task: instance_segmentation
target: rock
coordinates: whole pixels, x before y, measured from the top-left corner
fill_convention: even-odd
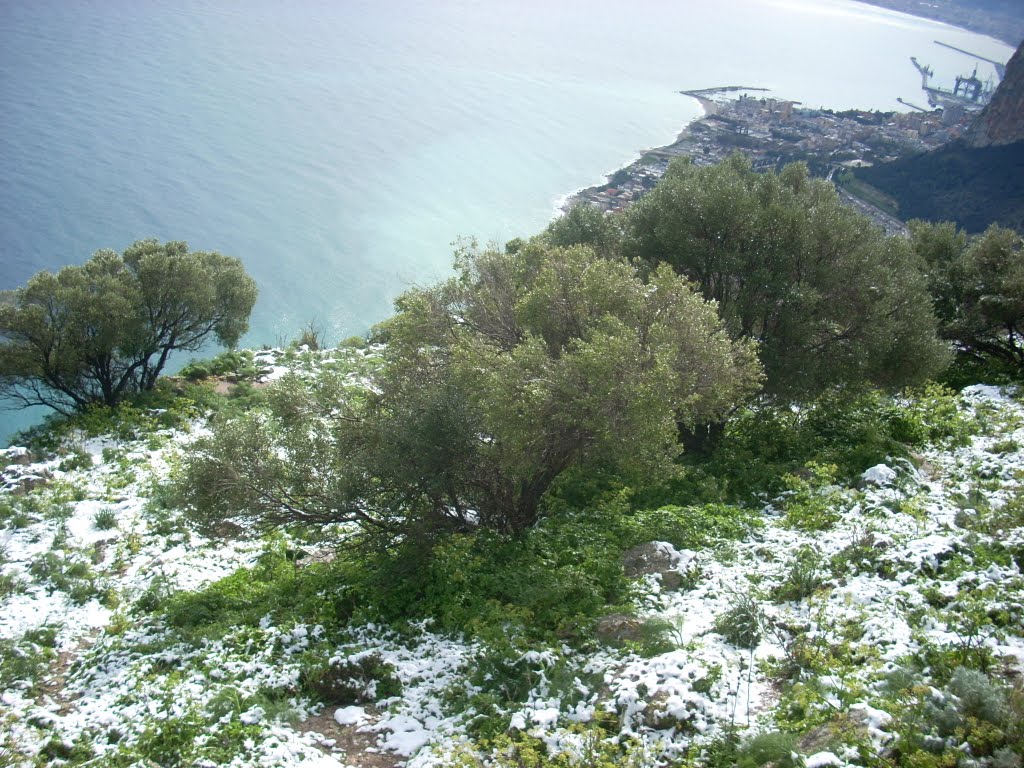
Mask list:
[[[698,720],[704,720],[707,714],[702,712],[702,708],[699,702],[695,700],[678,700],[665,691],[659,691],[646,700],[641,716],[641,722],[649,728],[660,730],[672,729],[676,735],[695,735],[701,731],[697,725]]]
[[[51,472],[44,470],[36,474],[25,474],[15,478],[7,483],[11,487],[14,494],[25,494],[31,491],[46,485],[52,478]]]
[[[694,558],[694,553],[688,551],[680,552],[667,542],[653,541],[636,546],[623,554],[623,566],[625,575],[630,578],[637,578],[647,575],[658,575],[663,588],[670,590],[678,589],[682,583],[681,571]]]
[[[964,137],[969,145],[976,147],[999,146],[1024,141],[1024,43],[1022,43],[1007,63],[1005,73],[990,102],[975,120]]]
[[[819,756],[823,762],[817,763],[822,766],[829,765],[824,756],[830,754],[829,750],[844,742],[848,742],[852,739],[870,743],[873,737],[877,738],[884,735],[875,727],[884,713],[869,708],[864,705],[853,705],[848,712],[835,716],[832,720],[805,733],[796,743],[796,751],[806,755]]]
[[[626,642],[638,642],[642,640],[642,628],[643,622],[635,617],[624,614],[610,614],[600,618],[597,623],[595,631],[598,640],[605,644],[620,645]]]
[[[25,447],[13,446],[8,448],[0,450],[0,458],[5,459],[9,465],[15,465],[26,466],[33,463],[35,460],[34,456]]]
[[[860,478],[862,486],[872,485],[880,487],[884,487],[892,484],[898,476],[896,470],[884,464],[879,464],[870,468],[863,473]]]

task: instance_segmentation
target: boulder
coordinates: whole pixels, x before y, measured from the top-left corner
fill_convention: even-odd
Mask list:
[[[651,541],[637,546],[625,552],[623,556],[623,566],[626,577],[637,578],[648,575],[655,575],[659,577],[663,588],[670,590],[678,589],[682,583],[682,571],[693,559],[694,553],[688,551],[680,552],[669,543],[660,541]]]
[[[860,476],[861,486],[873,485],[879,487],[889,486],[895,481],[898,476],[896,470],[884,464],[878,464],[868,469]]]
[[[23,447],[15,446],[4,449],[0,449],[0,460],[8,465],[16,465],[25,466],[33,463],[35,459],[29,450]]]
[[[598,640],[605,644],[620,645],[626,642],[639,642],[643,639],[642,630],[643,622],[636,617],[624,614],[610,614],[600,618],[595,628],[595,633]]]

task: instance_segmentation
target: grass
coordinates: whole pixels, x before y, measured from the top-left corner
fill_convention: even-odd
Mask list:
[[[106,507],[97,511],[93,517],[93,526],[98,530],[114,530],[117,526],[117,515],[115,511],[108,507]]]
[[[271,539],[255,564],[194,591],[177,591],[172,578],[155,579],[139,599],[121,609],[75,675],[125,663],[135,684],[124,699],[148,714],[67,744],[57,731],[45,734],[40,762],[105,765],[258,763],[267,730],[240,717],[257,709],[284,722],[310,704],[378,704],[417,685],[386,659],[394,648],[351,634],[370,621],[399,647],[411,636],[410,621],[431,618],[433,631],[463,634],[474,641],[465,669],[439,699],[445,717],[466,717],[467,743],[449,764],[477,766],[482,749],[493,766],[559,768],[653,765],[643,746],[621,737],[628,707],[613,697],[616,669],[684,647],[698,670],[683,689],[722,704],[755,673],[781,696],[768,733],[741,732],[719,720],[716,737],[672,758],[678,768],[797,764],[815,730],[829,731],[828,746],[857,764],[879,766],[842,717],[854,702],[865,701],[893,715],[892,766],[935,768],[958,757],[949,749],[933,750],[925,739],[964,739],[985,768],[1005,768],[1022,751],[1013,716],[1022,711],[985,643],[1007,637],[1020,627],[1019,584],[1012,579],[981,587],[969,577],[990,567],[1023,568],[1024,553],[999,540],[1024,523],[1024,495],[1010,490],[1019,480],[992,470],[1019,449],[1003,433],[1015,423],[996,409],[983,410],[977,421],[949,408],[955,397],[934,391],[931,401],[866,398],[834,415],[824,402],[794,414],[763,411],[745,418],[710,461],[687,464],[688,481],[637,491],[598,475],[570,477],[548,498],[544,521],[518,538],[471,531],[382,550],[368,540],[352,540],[331,563],[297,566],[295,541],[283,535]],[[622,552],[651,539],[702,552],[684,584],[714,597],[725,568],[745,569],[749,592],[735,594],[713,626],[735,649],[713,656],[668,613],[639,622],[639,640],[600,650],[619,667],[591,668],[594,618],[606,612],[653,610],[688,598],[686,592],[643,592],[622,575]],[[995,436],[988,456],[961,469],[964,493],[956,520],[957,547],[932,570],[906,571],[898,559],[915,521],[929,526],[929,490],[899,483],[884,492],[849,490],[849,480],[881,453],[930,442],[960,443],[979,424]],[[854,600],[829,607],[823,587],[835,598],[857,576],[887,580],[880,590],[917,590],[928,603],[913,606],[909,655],[897,660],[907,679],[889,686],[879,647],[865,634],[868,614]],[[33,560],[31,575],[42,585],[86,599],[104,595],[106,582],[64,533],[61,547]],[[133,486],[151,497],[135,529],[117,542],[118,565],[127,567],[144,540],[190,535],[165,488],[154,481]],[[545,704],[557,700],[563,716],[577,705],[593,719],[559,732],[559,737],[578,739],[579,751],[560,756],[527,733],[509,731],[512,713]],[[53,650],[41,636],[0,644],[0,682],[7,688],[37,690]],[[60,525],[71,509],[74,491],[58,488],[0,502],[0,518],[9,528],[17,518]],[[785,540],[813,541],[820,530],[843,539],[823,557],[810,544],[784,552],[771,541],[777,521],[759,519],[770,497],[785,516]],[[665,692],[658,681],[637,694],[648,700],[650,717],[636,719],[635,728],[667,726]],[[775,666],[747,667],[751,649],[766,637],[784,653]],[[138,444],[126,443],[110,451],[105,471],[126,476]],[[839,515],[859,502],[874,516],[858,525]],[[113,510],[101,509],[92,520],[97,530],[117,523]],[[191,698],[182,682],[202,676],[202,695]],[[743,457],[725,476],[712,473],[721,461]],[[290,632],[300,625],[310,630],[308,646],[299,644]],[[904,527],[882,541],[869,530]],[[20,588],[13,576],[0,597]],[[748,508],[733,492],[748,489]],[[964,580],[954,595],[945,584]],[[927,633],[947,632],[945,644]]]

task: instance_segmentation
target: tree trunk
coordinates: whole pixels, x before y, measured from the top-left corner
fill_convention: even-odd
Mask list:
[[[679,432],[679,441],[685,452],[699,456],[708,456],[717,448],[724,436],[726,423],[723,421],[698,425],[691,429],[682,423],[677,424]]]

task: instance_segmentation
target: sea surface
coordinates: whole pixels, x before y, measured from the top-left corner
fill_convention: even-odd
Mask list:
[[[334,0],[4,0],[0,10],[0,290],[14,288],[37,271],[81,262],[99,248],[122,249],[140,237],[185,240],[194,248],[239,256],[262,290],[244,345],[285,343],[310,322],[324,329],[329,343],[362,332],[389,314],[393,297],[410,286],[427,284],[449,275],[453,241],[462,236],[497,242],[538,232],[552,216],[560,199],[634,159],[643,148],[668,144],[701,109],[679,90],[724,85],[763,87],[812,107],[900,110],[897,98],[923,102],[911,55],[932,66],[941,86],[972,70],[975,60],[934,44],[935,39],[1004,62],[1013,51],[1005,44],[977,34],[845,0],[637,0]],[[0,415],[0,441],[37,414]],[[983,63],[977,73],[986,79],[993,69]]]

